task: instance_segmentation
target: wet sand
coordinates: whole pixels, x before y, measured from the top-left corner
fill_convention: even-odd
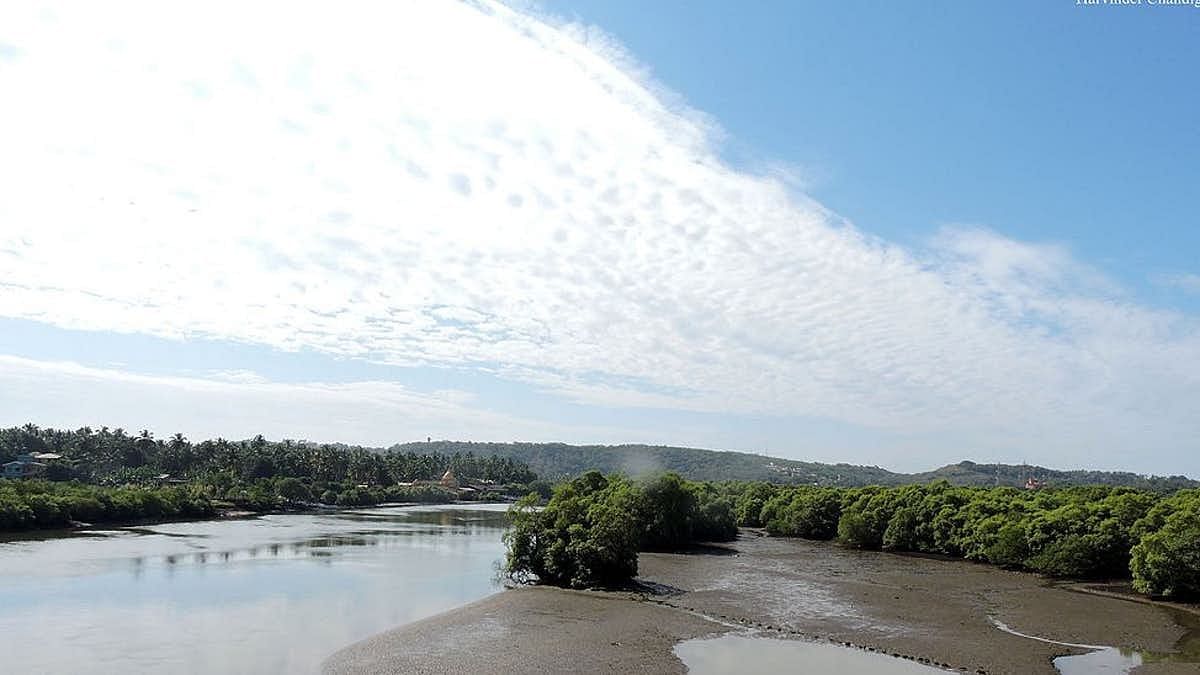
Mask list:
[[[324,664],[324,672],[331,675],[413,673],[683,673],[685,668],[671,651],[679,640],[721,633],[728,629],[700,616],[644,602],[627,593],[578,592],[541,587],[510,589],[459,609],[375,636],[337,653]]]
[[[810,636],[851,643],[975,672],[1000,673],[1054,673],[1052,658],[1086,651],[1022,638],[1001,632],[991,623],[990,616],[1020,632],[1057,641],[1161,652],[1172,651],[1184,632],[1170,613],[1156,606],[1076,592],[1048,584],[1042,577],[962,561],[848,550],[829,543],[744,535],[735,545],[737,556],[644,554],[640,559],[642,577],[687,591],[664,601],[711,615],[764,624]],[[1148,664],[1139,673],[1200,672],[1200,664]]]
[[[1055,673],[1052,658],[1087,651],[1014,636],[994,627],[992,617],[1019,632],[1058,641],[1171,653],[1185,632],[1173,614],[1161,607],[1052,586],[1040,577],[960,561],[847,550],[828,543],[763,537],[746,530],[735,544],[688,554],[641,554],[639,579],[651,589],[646,592],[575,592],[546,588],[510,589],[467,607],[379,635],[338,652],[325,663],[326,673],[474,672],[683,672],[683,667],[670,650],[678,641],[751,627],[773,637],[827,640],[973,673]],[[1200,673],[1196,663],[1153,662],[1136,670],[1140,674]]]

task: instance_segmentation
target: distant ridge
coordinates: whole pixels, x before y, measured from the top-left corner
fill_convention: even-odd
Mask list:
[[[779,483],[839,486],[900,485],[944,479],[955,485],[1006,486],[1023,487],[1030,478],[1052,485],[1101,485],[1124,486],[1155,490],[1170,490],[1200,487],[1200,483],[1181,475],[1166,477],[1141,475],[1129,472],[1074,470],[1065,471],[1030,465],[986,464],[965,461],[926,472],[906,474],[871,466],[797,461],[749,453],[666,446],[636,445],[571,445],[560,443],[494,443],[446,441],[397,444],[388,449],[416,453],[473,453],[479,456],[504,456],[524,462],[541,477],[551,479],[573,476],[592,468],[605,472],[620,471],[634,475],[661,470],[674,471],[692,480],[759,480]]]

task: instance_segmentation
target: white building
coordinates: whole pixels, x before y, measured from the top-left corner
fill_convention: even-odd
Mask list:
[[[45,470],[47,461],[61,459],[61,455],[54,453],[26,453],[17,456],[15,460],[3,464],[3,477],[13,479],[31,478],[41,475]]]

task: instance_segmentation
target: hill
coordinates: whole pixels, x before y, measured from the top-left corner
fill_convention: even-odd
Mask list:
[[[957,464],[948,465],[929,472],[908,474],[913,482],[925,482],[944,478],[955,485],[998,485],[1021,486],[1030,478],[1052,485],[1099,485],[1122,486],[1161,491],[1200,487],[1200,483],[1181,475],[1171,476],[1149,476],[1132,473],[1084,470],[1058,470],[1029,465],[979,464],[969,461],[964,461]]]
[[[592,468],[605,472],[619,471],[633,475],[663,470],[674,471],[692,480],[757,480],[790,484],[813,484],[835,486],[898,485],[944,479],[955,485],[1003,485],[1021,487],[1031,478],[1052,485],[1112,485],[1164,491],[1185,488],[1200,487],[1200,483],[1183,476],[1159,477],[1131,473],[1077,470],[1065,471],[1027,465],[983,464],[967,461],[920,473],[899,473],[872,466],[797,461],[749,453],[666,446],[636,445],[571,445],[559,443],[489,443],[445,441],[398,444],[388,449],[404,452],[453,454],[471,452],[478,456],[502,456],[524,463],[541,477],[553,480],[573,476]]]

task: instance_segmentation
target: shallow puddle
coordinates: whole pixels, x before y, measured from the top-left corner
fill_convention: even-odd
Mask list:
[[[1121,650],[1111,647],[1107,647],[1080,655],[1063,656],[1055,658],[1053,662],[1056,669],[1063,675],[1121,674],[1129,673],[1143,663],[1142,654],[1138,652]]]
[[[1141,651],[1121,649],[1113,647],[1091,647],[1096,650],[1085,654],[1059,657],[1053,661],[1057,670],[1064,675],[1106,674],[1111,673],[1119,674],[1132,673],[1134,669],[1144,664],[1167,663],[1196,665],[1200,663],[1200,622],[1194,614],[1163,608],[1172,613],[1175,620],[1186,632],[1175,646],[1175,650],[1170,652]]]
[[[887,675],[927,675],[946,671],[899,658],[834,644],[733,635],[728,635],[716,638],[690,640],[679,643],[673,651],[685,664],[689,672],[697,675],[737,673],[742,674],[810,673],[815,674],[837,673],[848,675],[882,674]]]
[[[991,622],[1000,630],[1024,638],[1073,648],[1091,650],[1083,654],[1062,656],[1054,659],[1053,664],[1061,675],[1126,674],[1146,663],[1183,663],[1194,664],[1200,662],[1200,635],[1190,629],[1195,625],[1195,616],[1181,614],[1179,621],[1188,631],[1177,646],[1178,651],[1161,653],[1148,651],[1125,650],[1109,646],[1080,644],[1058,641],[1019,632],[992,617]]]

